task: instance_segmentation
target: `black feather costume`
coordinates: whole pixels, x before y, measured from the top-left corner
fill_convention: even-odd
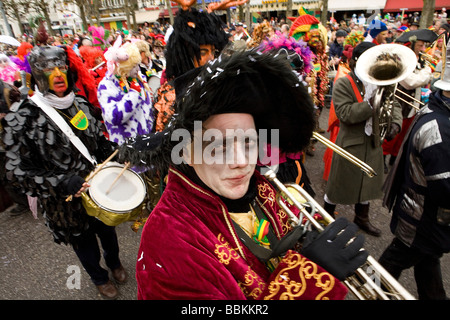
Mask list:
[[[28,195],[38,197],[46,223],[52,233],[56,243],[75,244],[80,235],[88,228],[90,219],[81,203],[81,198],[73,198],[71,202],[66,202],[66,185],[71,176],[77,175],[85,178],[94,168],[91,162],[84,157],[59,128],[40,108],[27,98],[21,105],[18,111],[9,113],[5,118],[6,122],[4,140],[7,150],[7,158],[6,169],[9,173],[10,183],[24,191]],[[83,131],[74,129],[73,131],[80,139],[99,163],[110,155],[113,151],[113,145],[103,136],[101,123],[93,117],[90,111],[92,107],[82,96],[75,96],[75,104],[64,110],[67,117],[63,116],[68,122],[68,117],[72,118],[80,109],[84,112],[89,122],[88,128]]]

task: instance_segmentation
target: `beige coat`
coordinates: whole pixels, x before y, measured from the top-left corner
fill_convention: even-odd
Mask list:
[[[372,109],[368,102],[358,102],[350,82],[346,77],[340,77],[335,83],[332,96],[336,114],[340,122],[340,129],[335,143],[370,166],[378,174],[374,177],[370,178],[357,166],[341,156],[333,152],[332,164],[326,190],[326,194],[330,201],[337,204],[354,204],[382,197],[382,186],[384,179],[383,153],[381,145],[375,146],[373,142],[374,136],[368,136],[365,132],[366,120],[372,116]],[[401,108],[397,101],[394,104],[393,121],[401,127],[402,121]],[[364,84],[351,72],[350,74],[357,85],[362,97],[364,97]]]

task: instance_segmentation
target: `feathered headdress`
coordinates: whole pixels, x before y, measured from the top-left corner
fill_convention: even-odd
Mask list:
[[[92,34],[93,40],[92,39],[93,45],[94,47],[98,47],[102,49],[100,50],[104,50],[108,47],[108,43],[107,40],[110,34],[110,30],[106,30],[102,27],[89,26],[88,31]]]
[[[297,40],[292,37],[286,38],[281,32],[277,31],[274,37],[271,38],[262,42],[258,49],[263,52],[274,51],[278,51],[282,49],[286,49],[291,57],[293,53],[294,54],[298,55],[303,64],[300,69],[293,66],[296,70],[303,74],[309,74],[313,67],[314,54],[309,47],[305,41],[301,40]],[[290,64],[295,63],[293,60]]]

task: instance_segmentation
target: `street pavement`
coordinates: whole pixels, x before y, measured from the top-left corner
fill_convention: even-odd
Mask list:
[[[75,254],[70,246],[58,245],[53,242],[52,237],[45,225],[42,216],[35,220],[30,213],[12,217],[8,214],[12,207],[0,214],[0,300],[101,300],[102,298],[84,270]],[[120,248],[120,258],[129,275],[128,283],[119,286],[120,295],[118,300],[135,300],[137,296],[137,287],[135,277],[135,266],[141,231],[135,232],[130,229],[131,223],[125,223],[117,226],[117,231]],[[376,260],[392,240],[392,235],[389,230],[390,214],[381,205],[381,200],[371,202],[371,216],[373,224],[382,230],[382,236],[378,238],[367,235],[364,247]],[[314,156],[306,158],[306,168],[316,193],[316,199],[321,205],[326,182],[322,179],[323,171],[323,163],[322,158],[325,148],[319,141],[316,145],[316,152]],[[402,275],[399,281],[410,293],[417,297],[417,293],[412,270],[406,270]],[[445,254],[442,260],[442,271],[446,292],[450,292],[450,256]],[[337,210],[339,215],[353,220],[353,206],[338,205]],[[321,127],[326,129],[329,110],[325,108],[320,118]],[[349,294],[349,300],[355,299]],[[78,269],[80,277],[76,278]],[[325,132],[324,137],[330,137]]]

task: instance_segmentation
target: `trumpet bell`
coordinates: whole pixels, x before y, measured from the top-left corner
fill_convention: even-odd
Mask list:
[[[382,44],[370,48],[360,55],[356,63],[355,72],[359,79],[378,86],[387,86],[402,81],[415,70],[417,58],[414,52],[409,48],[403,45],[397,44]]]

